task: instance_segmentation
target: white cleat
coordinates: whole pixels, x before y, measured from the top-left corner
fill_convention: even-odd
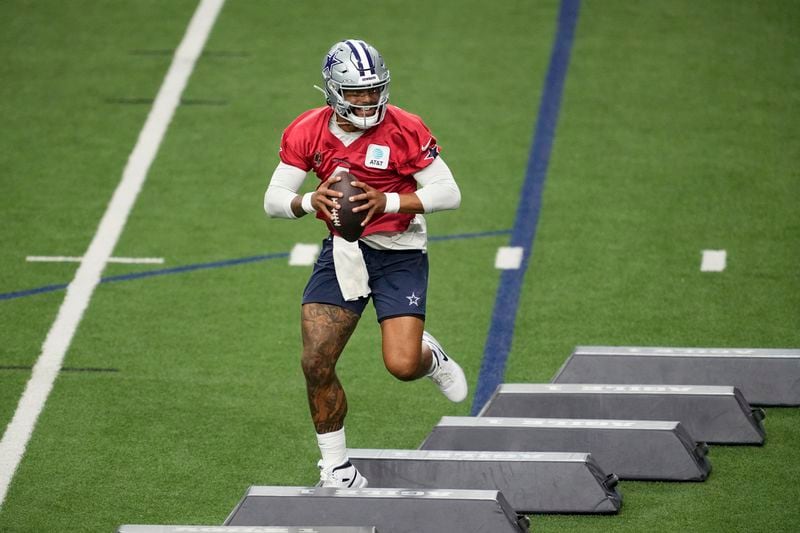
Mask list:
[[[320,481],[317,486],[322,487],[349,488],[362,488],[367,487],[368,483],[367,479],[356,469],[348,459],[345,463],[328,469],[323,469],[321,460],[318,464],[320,471]]]
[[[447,355],[445,351],[435,338],[427,332],[423,332],[423,340],[431,349],[434,361],[435,367],[428,376],[439,388],[444,395],[450,400],[454,402],[461,402],[466,398],[468,391],[468,385],[463,371],[459,365]]]

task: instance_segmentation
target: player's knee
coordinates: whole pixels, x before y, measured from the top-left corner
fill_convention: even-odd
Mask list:
[[[403,381],[411,381],[419,378],[419,357],[385,357],[385,365],[388,371],[396,378]]]
[[[335,362],[327,360],[330,358],[323,357],[317,352],[304,351],[301,360],[301,364],[304,375],[308,382],[318,384],[323,384],[332,381],[335,376]]]

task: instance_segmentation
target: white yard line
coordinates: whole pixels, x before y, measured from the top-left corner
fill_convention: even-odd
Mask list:
[[[130,257],[108,257],[107,263],[140,264],[164,264],[164,258],[150,258],[144,257],[140,258]],[[77,256],[26,256],[26,262],[82,262],[84,258]]]
[[[93,239],[72,281],[67,288],[65,297],[57,316],[43,344],[42,349],[14,415],[0,442],[0,507],[3,503],[16,470],[21,461],[39,415],[42,411],[83,314],[99,281],[103,270],[117,242],[170,122],[191,73],[225,0],[201,0],[192,18],[185,35],[173,58],[172,63],[125,168],[120,183],[115,191]]]

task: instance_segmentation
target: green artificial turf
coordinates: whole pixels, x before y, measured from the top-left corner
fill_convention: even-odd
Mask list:
[[[163,266],[109,264],[105,277],[263,256],[259,261],[102,283],[96,288],[0,513],[0,532],[113,531],[122,523],[220,524],[250,485],[314,485],[318,455],[300,368],[299,299],[311,267],[288,267],[286,255],[296,243],[319,243],[325,228],[310,217],[297,221],[267,219],[261,205],[282,129],[301,111],[323,103],[317,90],[320,58],[333,42],[349,36],[362,37],[380,48],[392,71],[392,102],[422,116],[437,137],[463,191],[461,210],[428,216],[431,237],[501,232],[478,237],[432,240],[427,326],[462,364],[474,391],[500,279],[493,260],[513,224],[556,27],[558,1],[389,2],[340,10],[331,3],[231,0],[225,4],[113,254],[120,256],[166,258]],[[800,9],[792,2],[635,2],[587,0],[581,5],[532,259],[524,280],[506,381],[548,382],[576,344],[695,346],[800,347],[800,217],[796,207],[800,194],[800,55]],[[73,263],[26,263],[25,255],[81,255],[89,244],[197,2],[31,2],[13,0],[0,4],[0,110],[6,127],[0,133],[0,294],[70,282],[77,268]],[[797,485],[800,414],[796,408],[767,408],[765,446],[711,446],[712,475],[703,483],[620,482],[623,510],[616,516],[532,516],[533,531],[792,531],[800,527]],[[337,369],[348,394],[347,443],[354,448],[416,448],[441,416],[469,414],[472,400],[452,405],[427,382],[401,383],[384,371],[374,312],[368,308]],[[0,427],[9,421],[65,294],[59,290],[0,301]],[[699,272],[703,249],[727,249],[729,267],[722,273]]]

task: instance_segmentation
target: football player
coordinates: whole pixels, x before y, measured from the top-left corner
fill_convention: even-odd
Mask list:
[[[319,463],[321,486],[358,488],[367,486],[367,481],[348,460],[344,428],[347,405],[345,393],[335,371],[335,365],[371,297],[381,329],[384,365],[393,376],[406,382],[428,376],[451,401],[460,402],[467,396],[467,383],[462,369],[424,328],[428,273],[427,238],[424,214],[460,206],[460,190],[442,157],[436,139],[419,117],[389,104],[390,73],[377,49],[362,40],[350,39],[333,44],[322,62],[323,88],[327,105],[304,112],[284,130],[280,147],[280,161],[272,176],[264,198],[265,211],[272,217],[298,218],[310,213],[327,223],[330,234],[325,240],[302,298],[302,363],[310,409],[322,458]],[[366,202],[352,211],[367,211],[360,240],[351,243],[340,237],[329,220],[341,194],[328,188],[341,177],[333,176],[343,169],[356,177],[355,185],[364,191],[352,200]],[[314,192],[297,194],[308,172],[313,172],[321,182]]]

